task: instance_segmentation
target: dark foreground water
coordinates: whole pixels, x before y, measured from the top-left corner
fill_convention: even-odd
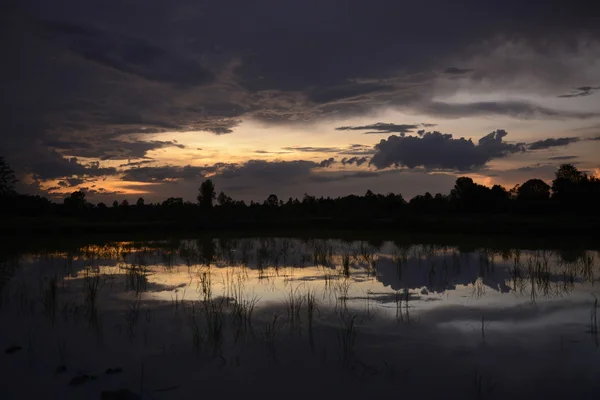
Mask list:
[[[598,398],[600,387],[600,356],[596,318],[600,275],[597,251],[465,248],[436,245],[377,243],[279,238],[249,238],[103,243],[62,250],[10,251],[0,257],[0,399],[55,398],[101,398],[101,393],[124,389],[143,399],[200,398],[208,395],[228,398],[250,393],[280,393],[321,398],[454,398],[458,399],[519,398]]]

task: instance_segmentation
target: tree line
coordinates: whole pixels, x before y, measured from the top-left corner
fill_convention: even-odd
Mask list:
[[[332,219],[391,219],[423,214],[447,215],[480,214],[540,215],[571,214],[599,214],[600,194],[600,180],[580,171],[572,164],[563,164],[557,170],[551,185],[540,179],[531,179],[509,190],[499,185],[489,187],[478,184],[468,177],[459,177],[449,194],[423,194],[406,201],[400,193],[376,194],[369,190],[363,196],[351,195],[334,198],[313,196],[306,193],[301,199],[295,198],[281,199],[274,193],[261,202],[246,202],[233,199],[222,191],[218,193],[213,182],[209,178],[200,184],[196,203],[185,201],[179,197],[171,197],[160,203],[147,203],[141,197],[132,205],[127,200],[115,201],[109,205],[102,203],[93,204],[87,200],[85,192],[75,191],[65,198],[62,204],[53,202],[44,197],[19,194],[15,191],[16,178],[14,172],[6,162],[0,158],[0,211],[5,214],[34,217],[45,216],[104,221],[153,221],[203,219],[207,218],[231,221],[246,220]]]

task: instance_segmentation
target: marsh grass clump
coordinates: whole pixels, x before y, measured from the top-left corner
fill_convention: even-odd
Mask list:
[[[376,278],[378,275],[378,270],[379,258],[373,255],[371,255],[370,261],[368,264],[368,275],[372,277],[372,278]]]
[[[301,325],[301,313],[304,308],[305,304],[306,298],[299,290],[301,286],[295,287],[297,288],[290,287],[290,290],[286,297],[284,301],[285,305],[286,314],[290,327],[290,331],[293,335],[296,331],[300,331]]]
[[[58,306],[58,294],[57,277],[58,276],[54,275],[47,279],[44,289],[44,292],[42,301],[44,308],[45,313],[48,317],[53,325],[54,323]]]
[[[395,292],[395,296],[394,298],[396,313],[395,317],[397,324],[402,323],[411,324],[414,320],[410,313],[410,308],[409,304],[410,298],[410,290],[406,287],[403,292],[397,291]]]
[[[274,362],[277,362],[276,353],[276,349],[275,340],[277,332],[277,322],[279,315],[275,314],[271,322],[265,324],[264,334],[264,338],[267,349],[268,352]]]
[[[204,302],[209,302],[212,298],[212,280],[210,271],[205,271],[198,274],[198,288],[200,291]]]
[[[331,259],[333,256],[333,247],[325,242],[321,241],[315,241],[313,249],[313,261],[315,266],[321,266],[326,267],[332,265]]]
[[[241,338],[253,333],[252,328],[252,316],[259,299],[256,295],[253,297],[248,299],[244,299],[240,297],[233,303],[233,309],[231,313],[235,330],[234,335],[234,339],[236,342]]]
[[[202,334],[201,327],[198,320],[196,307],[194,303],[192,303],[190,310],[189,316],[189,320],[192,339],[192,347],[197,356],[200,355],[204,345],[204,338]]]
[[[350,277],[350,254],[347,252],[342,255],[342,261],[343,275],[346,277]]]
[[[361,242],[360,244],[359,253],[362,259],[367,266],[370,266],[374,253],[373,249],[366,243],[365,242]]]
[[[392,256],[392,260],[396,268],[396,274],[399,281],[402,281],[403,277],[403,268],[407,260],[406,260],[404,255],[400,254],[394,250],[394,252]]]
[[[482,277],[478,277],[474,282],[469,285],[471,289],[470,288],[470,293],[469,297],[471,298],[480,299],[485,295],[486,291],[486,287],[483,281]]]
[[[147,268],[141,264],[139,265],[132,265],[126,269],[126,286],[127,290],[134,291],[136,292],[136,294],[147,291],[147,286],[148,282],[147,277]]]
[[[313,331],[313,327],[314,313],[318,311],[316,300],[315,293],[309,289],[305,295],[306,301],[307,319],[308,325],[309,339],[309,343],[312,351],[314,352],[315,347],[315,343]]]
[[[126,315],[127,331],[127,335],[130,342],[132,342],[136,336],[137,327],[140,315],[141,295],[136,295],[136,297],[132,304],[129,305],[127,314]]]
[[[356,321],[356,315],[345,314],[340,317],[340,325],[337,332],[337,336],[340,353],[340,362],[345,367],[351,367],[355,358],[355,347],[357,334]]]
[[[495,384],[488,379],[484,378],[483,374],[479,373],[478,369],[475,369],[473,377],[473,386],[475,390],[475,398],[478,400],[482,400],[490,396],[493,392],[495,388]]]
[[[208,345],[211,347],[213,357],[219,356],[223,358],[224,327],[225,314],[224,316],[224,299],[220,299],[217,301],[206,301],[202,302],[204,317],[205,317],[206,331],[206,337]]]
[[[179,292],[177,289],[173,291],[174,295],[174,297],[172,293],[171,296],[171,302],[173,309],[177,312],[181,306],[182,308],[183,306],[185,297],[187,289],[185,286],[181,295],[181,298],[179,298]]]
[[[586,255],[581,258],[580,262],[581,266],[581,274],[583,278],[584,282],[590,282],[594,285],[594,257],[590,255]]]
[[[336,309],[343,311],[347,310],[347,302],[349,294],[349,290],[352,284],[352,280],[346,278],[336,281],[335,289],[336,293]]]
[[[93,271],[88,269],[85,273],[84,281],[86,314],[87,314],[89,324],[97,330],[99,329],[98,311],[97,304],[98,290],[99,292],[100,275],[98,271]]]
[[[165,271],[172,271],[174,266],[175,257],[175,253],[171,251],[166,251],[161,253],[162,262]]]
[[[197,264],[199,257],[198,251],[196,247],[190,244],[191,243],[183,242],[179,249],[179,257],[184,260],[188,268],[189,269]]]

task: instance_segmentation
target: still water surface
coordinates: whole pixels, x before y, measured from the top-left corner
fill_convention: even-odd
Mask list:
[[[199,394],[215,394],[228,398],[239,392],[316,392],[321,397],[341,396],[355,398],[366,395],[438,398],[574,398],[597,398],[600,369],[596,316],[599,269],[598,251],[580,251],[575,254],[558,250],[461,248],[438,245],[352,242],[333,239],[247,238],[102,243],[64,251],[45,250],[1,257],[0,278],[0,344],[6,350],[0,362],[3,398],[31,398],[50,393],[52,398],[99,398],[101,392],[126,388],[142,398],[197,398]]]

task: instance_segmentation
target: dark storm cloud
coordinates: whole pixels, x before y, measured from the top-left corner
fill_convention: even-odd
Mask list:
[[[326,159],[324,160],[319,163],[319,167],[323,168],[327,168],[336,163],[335,159],[332,157],[328,159]]]
[[[125,181],[154,182],[163,182],[179,180],[198,182],[205,178],[208,173],[211,177],[228,179],[241,178],[247,178],[260,179],[267,182],[279,182],[287,180],[292,180],[300,176],[309,175],[314,168],[324,166],[328,162],[334,164],[330,159],[319,163],[304,160],[284,161],[275,161],[253,160],[238,164],[226,163],[218,163],[207,166],[183,166],[185,167],[167,165],[154,167],[145,167],[133,168],[125,171],[121,179]]]
[[[35,179],[42,179],[42,180],[76,176],[79,177],[85,176],[92,177],[99,177],[118,174],[115,168],[108,168],[100,167],[99,163],[93,162],[86,165],[79,163],[77,157],[65,158],[55,151],[48,150],[38,152],[32,155],[30,163],[31,172]]]
[[[592,112],[583,112],[560,110],[553,109],[525,102],[517,101],[504,101],[500,102],[484,102],[462,103],[455,103],[433,102],[420,105],[416,109],[434,116],[449,118],[457,118],[488,115],[500,115],[523,119],[546,118],[553,118],[560,119],[564,118],[583,119],[598,117],[600,113]]]
[[[251,2],[236,0],[205,2],[144,0],[91,2],[76,0],[21,0],[2,13],[3,61],[0,65],[0,82],[4,99],[0,114],[8,133],[0,136],[0,145],[17,168],[47,176],[36,157],[27,156],[32,143],[62,141],[47,145],[73,157],[117,158],[144,157],[148,150],[141,145],[117,145],[115,151],[102,145],[124,134],[198,130],[216,134],[232,133],[240,120],[255,118],[268,123],[301,123],[308,120],[364,115],[381,108],[401,108],[446,118],[480,115],[505,115],[517,118],[587,118],[596,114],[548,109],[529,103],[482,103],[451,105],[433,102],[433,82],[444,68],[452,75],[462,71],[459,61],[449,60],[477,42],[507,34],[519,40],[535,42],[566,38],[574,29],[593,35],[599,30],[592,1],[574,8],[572,2],[554,1],[551,7],[539,7],[535,2],[462,0],[458,3],[442,0],[402,3],[386,0],[367,5],[359,0],[341,3],[312,0]],[[478,65],[465,63],[476,72],[481,71]],[[398,15],[411,15],[399,23]]]
[[[66,178],[65,180],[68,184],[68,186],[77,186],[85,182],[85,180],[84,179],[74,178]]]
[[[386,85],[374,83],[364,83],[360,84],[354,83],[350,84],[342,85],[329,88],[323,88],[321,87],[310,92],[307,98],[311,101],[318,104],[327,103],[333,101],[350,98],[361,96],[378,92],[390,92],[394,91],[394,85]]]
[[[554,157],[549,157],[548,160],[561,161],[577,159],[579,157],[577,156],[556,156]]]
[[[595,87],[589,86],[583,86],[577,88],[573,91],[570,93],[557,96],[559,98],[568,98],[583,97],[588,96],[594,93],[595,93],[595,91],[600,89],[600,86]]]
[[[571,143],[578,142],[580,139],[577,137],[566,137],[562,138],[550,138],[538,141],[528,144],[528,150],[535,150],[546,149],[554,147],[566,146]]]
[[[368,161],[370,159],[367,157],[352,157],[350,158],[343,158],[341,161],[343,165],[350,165],[354,164],[358,166],[360,166]]]
[[[125,181],[152,182],[157,182],[182,179],[185,180],[200,180],[204,178],[207,173],[213,172],[217,169],[214,167],[204,167],[186,166],[182,167],[178,166],[167,166],[147,167],[143,167],[133,168],[125,171],[121,179]]]
[[[85,26],[66,22],[49,21],[44,23],[48,33],[54,35],[57,40],[63,41],[72,52],[84,58],[109,68],[113,68],[121,72],[138,76],[153,81],[187,85],[201,85],[209,82],[214,78],[212,74],[191,57],[186,57],[181,54],[171,52],[166,49],[140,39],[101,30],[89,25]]]
[[[146,154],[150,151],[172,147],[183,149],[186,147],[174,141],[134,141],[108,140],[101,142],[90,143],[76,142],[66,142],[59,140],[52,140],[44,142],[47,146],[60,150],[66,150],[70,153],[74,153],[82,157],[98,158],[102,160],[115,159],[113,160],[135,159],[146,158]]]
[[[138,167],[143,165],[150,164],[156,162],[153,160],[141,160],[143,161],[129,162],[124,164],[120,164],[119,166],[120,168],[127,167]]]
[[[405,137],[390,136],[387,140],[383,139],[375,147],[377,151],[371,159],[369,164],[379,169],[394,166],[404,166],[411,169],[421,167],[429,169],[459,170],[464,171],[479,168],[492,159],[504,157],[512,153],[523,151],[523,146],[519,144],[508,144],[502,140],[508,134],[503,130],[497,130],[479,139],[478,144],[464,138],[456,139],[450,134],[443,134],[439,132],[426,132],[420,137],[409,136]]]
[[[97,195],[106,195],[104,196],[123,194],[123,192],[121,191],[110,191],[104,188],[93,189],[93,188],[82,187],[79,190],[85,193],[90,196]]]
[[[405,124],[383,123],[379,122],[374,124],[361,126],[344,126],[335,128],[335,130],[342,131],[368,131],[364,134],[374,134],[397,133],[401,135],[412,132],[417,129],[424,127],[428,127],[435,126],[435,124]]]
[[[459,75],[466,74],[473,71],[472,69],[464,69],[456,67],[449,67],[444,70],[444,74]]]

